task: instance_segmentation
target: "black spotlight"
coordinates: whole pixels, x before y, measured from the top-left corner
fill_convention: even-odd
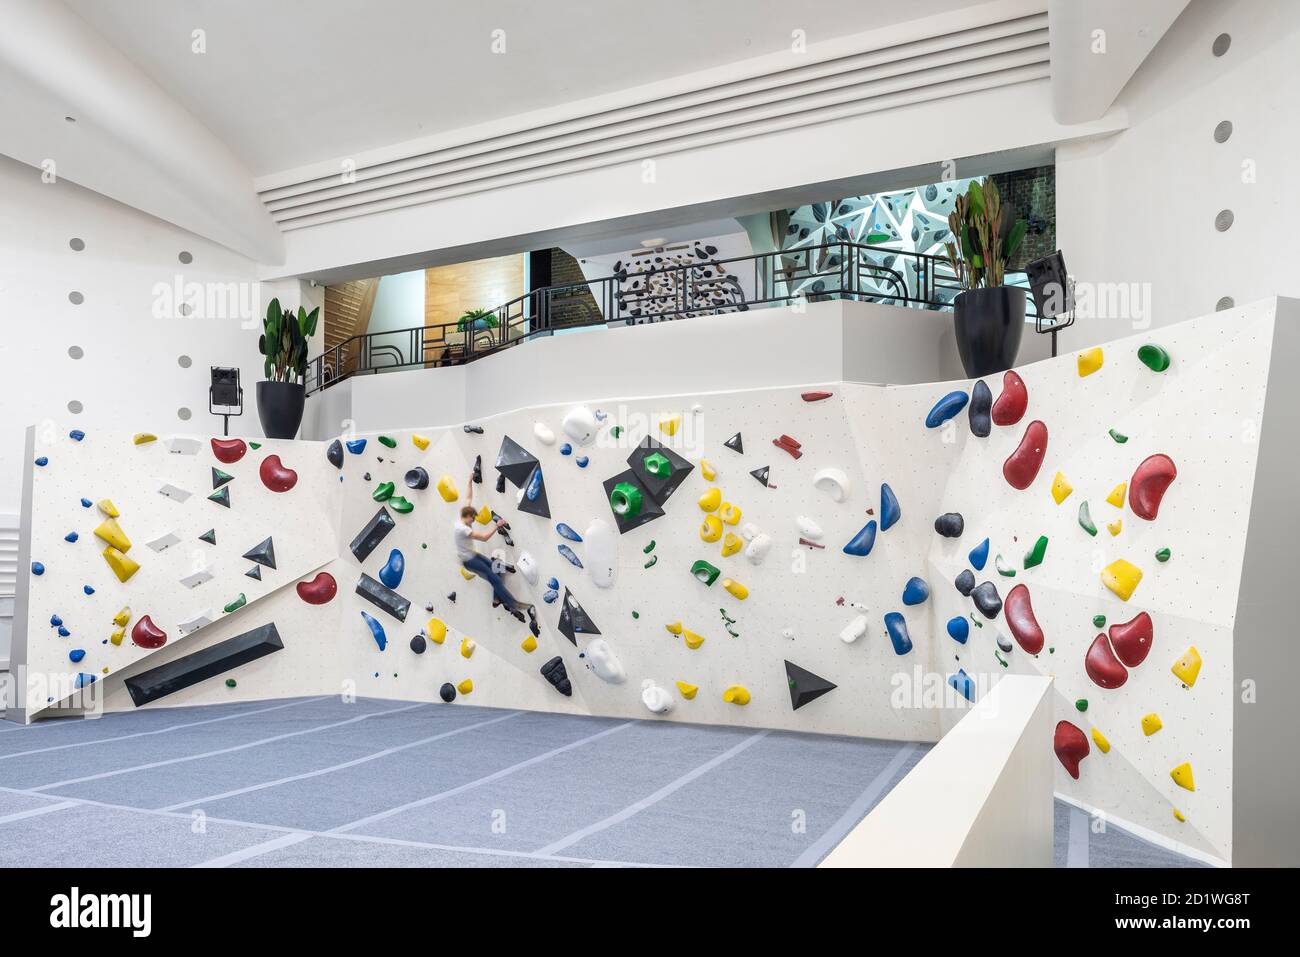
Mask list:
[[[1035,304],[1037,333],[1052,333],[1052,355],[1056,356],[1056,334],[1060,329],[1067,328],[1074,323],[1074,306],[1073,287],[1068,275],[1061,250],[1050,255],[1031,261],[1026,265],[1025,270]]]
[[[223,416],[223,435],[228,435],[228,420],[230,416],[241,416],[243,411],[243,395],[240,383],[240,372],[238,368],[210,367],[209,410],[211,414]]]

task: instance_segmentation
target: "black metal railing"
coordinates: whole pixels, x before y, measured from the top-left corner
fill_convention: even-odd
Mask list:
[[[811,247],[620,274],[590,281],[537,288],[492,310],[491,317],[468,325],[458,322],[352,336],[309,362],[306,384],[309,394],[356,375],[408,369],[460,365],[542,336],[613,323],[685,318],[811,301],[842,299],[877,302],[931,310],[948,308],[961,289],[944,257],[846,241]]]

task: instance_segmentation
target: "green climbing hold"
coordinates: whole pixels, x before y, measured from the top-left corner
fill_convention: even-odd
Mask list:
[[[384,435],[378,436],[378,441],[385,446],[391,449],[396,447],[396,440],[391,437]]]
[[[1027,569],[1040,565],[1043,561],[1048,543],[1048,536],[1039,536],[1034,546],[1024,557],[1024,568]]]
[[[1165,548],[1161,548],[1156,551],[1155,556],[1156,560],[1161,563],[1167,562],[1171,556],[1171,550],[1166,547]]]
[[[1138,349],[1138,357],[1148,368],[1155,372],[1162,372],[1168,369],[1170,362],[1169,354],[1163,347],[1149,342]]]
[[[733,630],[730,626],[726,626],[726,631],[731,637],[736,638],[740,637],[739,633]]]
[[[232,678],[228,678],[225,682],[226,687],[231,688],[236,688],[237,684],[236,680]]]
[[[244,593],[240,593],[237,598],[224,606],[225,613],[231,613],[242,607],[246,604],[246,598]]]
[[[1097,528],[1091,517],[1088,503],[1085,499],[1080,505],[1078,512],[1078,524],[1091,536],[1097,536]]]
[[[643,568],[648,569],[654,566],[657,562],[659,556],[651,556],[651,558],[644,564]]]
[[[1003,658],[999,651],[995,650],[994,653],[995,658],[1002,667],[1007,668],[1008,664],[1007,660]]]
[[[1004,577],[1014,577],[1017,571],[1008,565],[1000,553],[995,556],[995,566],[998,573]]]
[[[632,618],[635,620],[640,618],[639,614],[640,613],[633,609],[632,614]]]
[[[1122,445],[1128,441],[1128,436],[1121,433],[1112,427],[1108,432],[1108,433],[1115,442]]]
[[[1107,620],[1105,614],[1098,614],[1093,617],[1092,621],[1095,628],[1101,628],[1105,626]]]
[[[610,505],[615,514],[626,519],[635,518],[641,511],[643,500],[641,489],[635,484],[630,482],[619,482],[610,490]]]
[[[387,506],[399,514],[407,514],[413,511],[415,505],[402,496],[395,496],[387,500]]]
[[[644,457],[642,465],[647,473],[661,479],[668,479],[672,473],[672,464],[668,458],[659,452],[654,452]]]
[[[706,561],[702,560],[696,560],[691,567],[691,574],[699,581],[708,586],[714,584],[720,574],[720,569]]]
[[[612,437],[616,439],[622,434],[624,430],[622,426],[616,426],[611,427],[611,433]]]
[[[1087,699],[1081,699],[1076,700],[1075,704],[1076,710],[1082,713],[1087,711],[1088,707],[1088,703]]]
[[[372,498],[378,502],[383,502],[389,500],[392,496],[396,487],[392,481],[387,481],[376,486],[372,493]]]
[[[652,552],[656,546],[656,542],[652,539],[643,549],[643,553],[648,554]]]
[[[251,441],[247,444],[254,450],[261,449],[261,443]]]
[[[970,613],[969,617],[972,623],[977,627],[982,628],[983,624],[975,617],[974,613]]]

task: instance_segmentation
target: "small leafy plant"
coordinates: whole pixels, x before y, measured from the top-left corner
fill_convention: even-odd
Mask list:
[[[485,309],[473,309],[462,315],[457,322],[457,332],[463,332],[467,329],[482,328],[496,328],[499,324],[496,315],[493,311]]]
[[[1010,207],[1003,207],[995,182],[990,178],[981,181],[973,179],[964,195],[958,195],[948,221],[953,238],[945,243],[948,259],[962,289],[992,288],[1004,285],[1006,265],[1014,256],[1025,236],[1027,225],[1025,219],[1017,219]]]
[[[309,313],[300,305],[295,315],[292,309],[284,310],[277,299],[272,299],[268,306],[264,324],[264,330],[259,340],[259,351],[264,357],[264,376],[269,381],[302,383],[305,379],[307,366],[307,352],[309,340],[315,333],[320,310],[318,306]]]

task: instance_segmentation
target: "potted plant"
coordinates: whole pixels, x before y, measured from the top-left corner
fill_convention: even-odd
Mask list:
[[[1006,370],[1014,364],[1019,347],[1025,319],[1025,288],[1004,286],[1005,268],[1022,243],[1026,230],[1026,221],[1015,218],[1011,208],[1003,206],[996,184],[990,179],[971,181],[965,194],[957,197],[948,219],[952,237],[945,245],[949,260],[962,291],[954,301],[954,326],[959,354],[967,376],[978,377]]]
[[[457,320],[457,332],[464,332],[468,329],[479,330],[497,328],[499,323],[495,313],[491,310],[481,309],[475,309],[467,312]]]
[[[264,380],[255,384],[259,418],[266,436],[270,438],[293,439],[298,432],[304,412],[308,342],[315,332],[319,313],[319,306],[308,313],[301,305],[296,312],[282,309],[278,299],[272,299],[268,306],[262,335],[259,340],[259,350],[264,357]]]

